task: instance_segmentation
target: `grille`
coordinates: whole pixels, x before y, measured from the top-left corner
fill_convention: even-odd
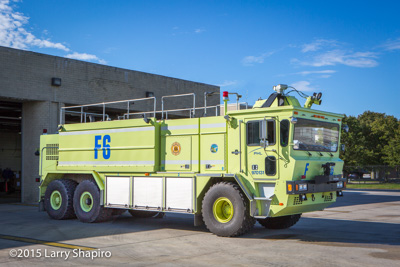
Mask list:
[[[325,195],[324,198],[324,202],[328,202],[332,201],[333,197],[332,195]]]
[[[293,205],[301,205],[302,203],[302,199],[301,201],[300,197],[294,197],[294,200]]]
[[[59,144],[47,144],[46,147],[48,147],[44,150],[46,150],[46,160],[58,160],[59,158],[59,152],[58,147],[59,149]]]

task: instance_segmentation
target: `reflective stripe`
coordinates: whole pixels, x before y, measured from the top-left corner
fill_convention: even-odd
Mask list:
[[[161,130],[165,131],[166,130],[175,130],[192,129],[198,129],[198,125],[181,125],[177,126],[163,126],[162,125]]]
[[[201,160],[201,164],[220,164],[224,165],[225,161],[224,163],[224,160]]]
[[[198,160],[162,160],[162,164],[198,164]]]
[[[226,127],[226,123],[216,123],[212,124],[203,124],[199,127],[202,129],[211,128],[215,128]]]
[[[68,166],[87,165],[112,165],[125,166],[144,165],[154,165],[154,161],[60,161],[59,164],[59,166]]]
[[[58,134],[64,136],[69,135],[76,135],[95,134],[115,133],[127,132],[146,131],[154,130],[156,128],[152,127],[136,127],[134,128],[127,128],[117,129],[99,130],[95,130],[81,131],[65,132],[61,132]]]

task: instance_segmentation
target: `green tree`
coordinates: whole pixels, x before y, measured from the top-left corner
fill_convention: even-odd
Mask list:
[[[366,111],[357,117],[351,116],[347,116],[343,119],[343,123],[349,126],[349,133],[342,132],[342,143],[346,145],[346,151],[340,155],[345,162],[345,165],[361,166],[370,165],[389,165],[391,166],[400,165],[400,121],[393,116],[387,115],[383,113],[379,113],[370,111]]]

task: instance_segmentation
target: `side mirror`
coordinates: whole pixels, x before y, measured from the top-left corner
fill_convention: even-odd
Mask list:
[[[345,144],[341,144],[341,151],[343,151],[344,153],[345,149]]]
[[[343,130],[347,133],[349,132],[349,126],[346,124],[342,126]]]
[[[267,128],[267,122],[266,120],[262,120],[261,122],[260,120],[259,127],[260,145],[261,146],[264,148],[266,148],[269,144],[268,145]]]

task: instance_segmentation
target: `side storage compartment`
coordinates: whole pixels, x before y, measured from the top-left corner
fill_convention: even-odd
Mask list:
[[[118,176],[114,177],[106,176],[106,198],[105,202],[107,207],[123,208],[127,208],[130,206],[131,192],[130,188],[131,188],[131,177],[122,177]]]
[[[187,119],[169,120],[161,122],[161,145],[160,149],[161,153],[161,171],[195,172],[199,172],[199,119],[194,118],[192,119]]]
[[[194,178],[170,177],[166,177],[166,205],[165,207],[167,211],[171,211],[186,212],[192,213],[194,209]]]
[[[133,177],[133,209],[144,209],[161,210],[163,206],[163,177]]]
[[[226,122],[224,118],[220,117],[207,117],[203,118],[200,118],[200,173],[225,173],[227,165],[226,150]]]
[[[196,204],[195,193],[195,178],[191,177],[134,177],[106,176],[106,183],[105,206],[112,208],[121,208],[139,210],[146,210],[163,211],[187,213],[194,213]]]

